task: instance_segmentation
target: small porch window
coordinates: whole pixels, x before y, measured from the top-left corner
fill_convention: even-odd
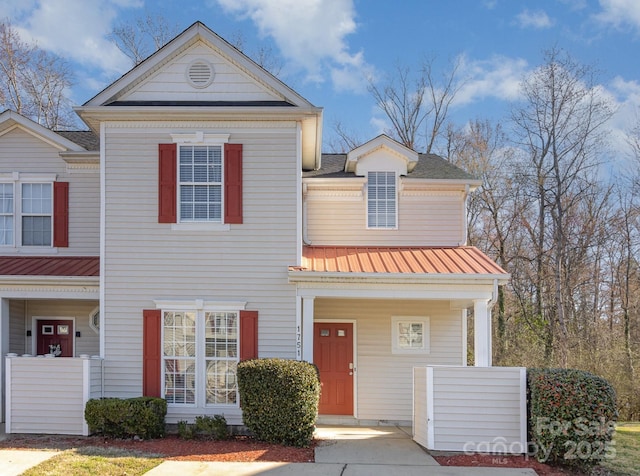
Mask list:
[[[429,317],[392,317],[392,354],[405,354],[422,353],[426,354],[430,352],[430,340]]]

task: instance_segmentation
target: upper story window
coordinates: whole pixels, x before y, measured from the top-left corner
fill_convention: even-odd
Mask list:
[[[33,174],[16,172],[0,175],[0,246],[7,247],[13,247],[15,252],[21,248],[68,247],[68,231],[69,217],[68,210],[69,182],[55,182],[55,174]]]
[[[176,229],[229,229],[229,224],[243,224],[243,144],[228,143],[229,134],[209,134],[201,132],[172,134],[174,143],[159,144],[159,189],[158,222],[175,224]]]
[[[180,221],[205,221],[222,222],[222,188],[223,184],[222,173],[222,147],[218,145],[179,145],[179,199]]]
[[[9,183],[0,183],[0,245],[9,246],[38,246],[51,247],[53,239],[53,183],[33,183],[16,180]]]
[[[397,228],[397,197],[396,176],[395,172],[383,171],[369,171],[367,175],[367,227],[381,229],[393,229]]]

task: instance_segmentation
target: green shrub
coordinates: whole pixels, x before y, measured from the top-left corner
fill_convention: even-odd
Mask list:
[[[181,439],[187,440],[191,440],[195,438],[196,434],[195,425],[190,424],[185,420],[180,420],[177,424],[177,428],[178,434]]]
[[[219,415],[210,416],[204,415],[202,416],[196,416],[195,421],[195,432],[199,435],[216,440],[223,440],[228,439],[229,433],[225,416]]]
[[[244,423],[251,432],[259,439],[268,442],[296,446],[308,446],[312,440],[317,414],[320,391],[320,383],[317,369],[313,364],[299,361],[279,359],[256,359],[240,362],[237,369],[238,386]]]
[[[167,410],[167,404],[164,399],[149,397],[138,397],[129,399],[107,398],[89,400],[85,407],[85,416],[90,432],[116,438],[130,438],[136,436],[143,439],[159,438],[165,435],[165,417]]]
[[[616,455],[611,443],[617,418],[616,397],[613,387],[604,379],[584,371],[569,369],[529,369],[527,377],[528,389],[528,402],[531,450],[539,461],[568,465],[584,469],[588,469],[599,463],[602,459]]]

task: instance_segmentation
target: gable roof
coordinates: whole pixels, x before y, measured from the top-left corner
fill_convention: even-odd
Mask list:
[[[6,110],[0,114],[0,137],[5,134],[17,128],[18,128],[39,139],[51,145],[61,151],[66,151],[83,152],[87,150],[81,143],[76,141],[69,137],[51,130],[12,110]]]
[[[347,153],[347,159],[345,165],[345,171],[350,172],[357,172],[358,166],[358,161],[372,154],[381,149],[383,149],[389,154],[403,160],[406,168],[407,172],[411,172],[415,166],[418,160],[418,153],[386,135],[382,134],[369,141],[368,141]]]
[[[208,120],[253,117],[292,120],[301,122],[302,148],[302,167],[307,170],[319,167],[321,153],[320,148],[322,129],[322,109],[315,106],[200,22],[195,22],[171,41],[100,92],[83,105],[73,109],[94,132],[99,133],[101,122],[107,120],[129,120],[133,117],[154,120],[165,120],[169,117],[176,120]],[[214,69],[209,70],[210,82],[187,93],[176,85],[175,78],[182,77],[184,86],[190,81],[192,87],[196,87],[191,80],[191,64],[179,71],[171,69],[178,67],[178,60],[185,61],[188,54],[204,56],[200,62],[206,66],[207,58],[214,58],[237,78],[242,78],[243,84],[250,88],[253,93],[245,93],[244,89],[236,94],[228,94],[223,81],[219,87]],[[173,74],[172,80],[159,79],[170,86],[168,90],[144,89],[150,81],[165,74]]]
[[[281,98],[276,105],[286,104],[301,107],[314,107],[312,104],[241,52],[198,20],[161,48],[100,92],[84,104],[83,106],[116,105],[122,96],[159,70],[170,61],[196,43],[202,41],[248,76]],[[198,105],[208,105],[207,101],[198,101]],[[152,102],[152,105],[157,105],[163,101]]]

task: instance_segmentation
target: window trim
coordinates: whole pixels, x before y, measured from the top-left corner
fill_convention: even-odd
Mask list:
[[[160,310],[161,327],[160,374],[160,397],[165,399],[165,366],[164,343],[165,333],[164,318],[165,312],[189,312],[195,314],[195,392],[194,403],[171,403],[167,402],[169,407],[176,408],[239,408],[239,395],[237,394],[235,403],[221,404],[211,404],[206,402],[206,366],[207,362],[206,351],[206,313],[211,312],[215,313],[219,312],[232,313],[236,314],[237,349],[236,362],[240,363],[240,338],[241,334],[240,319],[241,311],[245,309],[247,302],[239,301],[208,301],[199,299],[195,300],[155,300],[156,308]]]
[[[398,175],[396,171],[388,170],[369,170],[367,173],[367,180],[365,188],[366,192],[365,208],[366,218],[366,230],[398,230],[398,196],[399,198],[398,189]],[[393,174],[394,178],[394,196],[393,200],[394,206],[394,224],[389,226],[372,225],[370,221],[370,200],[369,196],[370,178],[370,174],[382,174],[380,173]],[[375,216],[379,216],[377,212]]]
[[[229,141],[230,134],[206,133],[203,131],[196,131],[185,133],[171,133],[172,142],[176,144],[176,217],[172,229],[195,231],[199,231],[216,230],[225,231],[230,228],[225,222],[225,146]],[[181,216],[181,201],[180,190],[182,182],[180,179],[180,148],[190,146],[219,146],[221,155],[221,178],[220,182],[221,202],[220,220],[198,220],[182,221]]]
[[[55,241],[55,183],[57,178],[57,174],[38,174],[30,173],[15,172],[0,174],[0,183],[13,185],[13,210],[11,215],[13,218],[13,239],[11,244],[0,244],[0,248],[4,251],[15,250],[28,250],[32,252],[56,252],[58,248],[54,245]],[[48,215],[38,214],[29,214],[25,215],[23,212],[23,185],[28,184],[48,184],[51,188],[51,195],[50,199],[51,205],[50,213]],[[50,216],[50,245],[23,245],[23,218],[26,216]]]
[[[409,354],[430,354],[430,317],[426,316],[393,316],[391,320],[392,326],[391,332],[392,340],[392,354],[406,355]],[[401,324],[415,324],[418,323],[422,324],[422,346],[418,348],[413,348],[401,347],[399,339],[400,339],[399,326]]]

